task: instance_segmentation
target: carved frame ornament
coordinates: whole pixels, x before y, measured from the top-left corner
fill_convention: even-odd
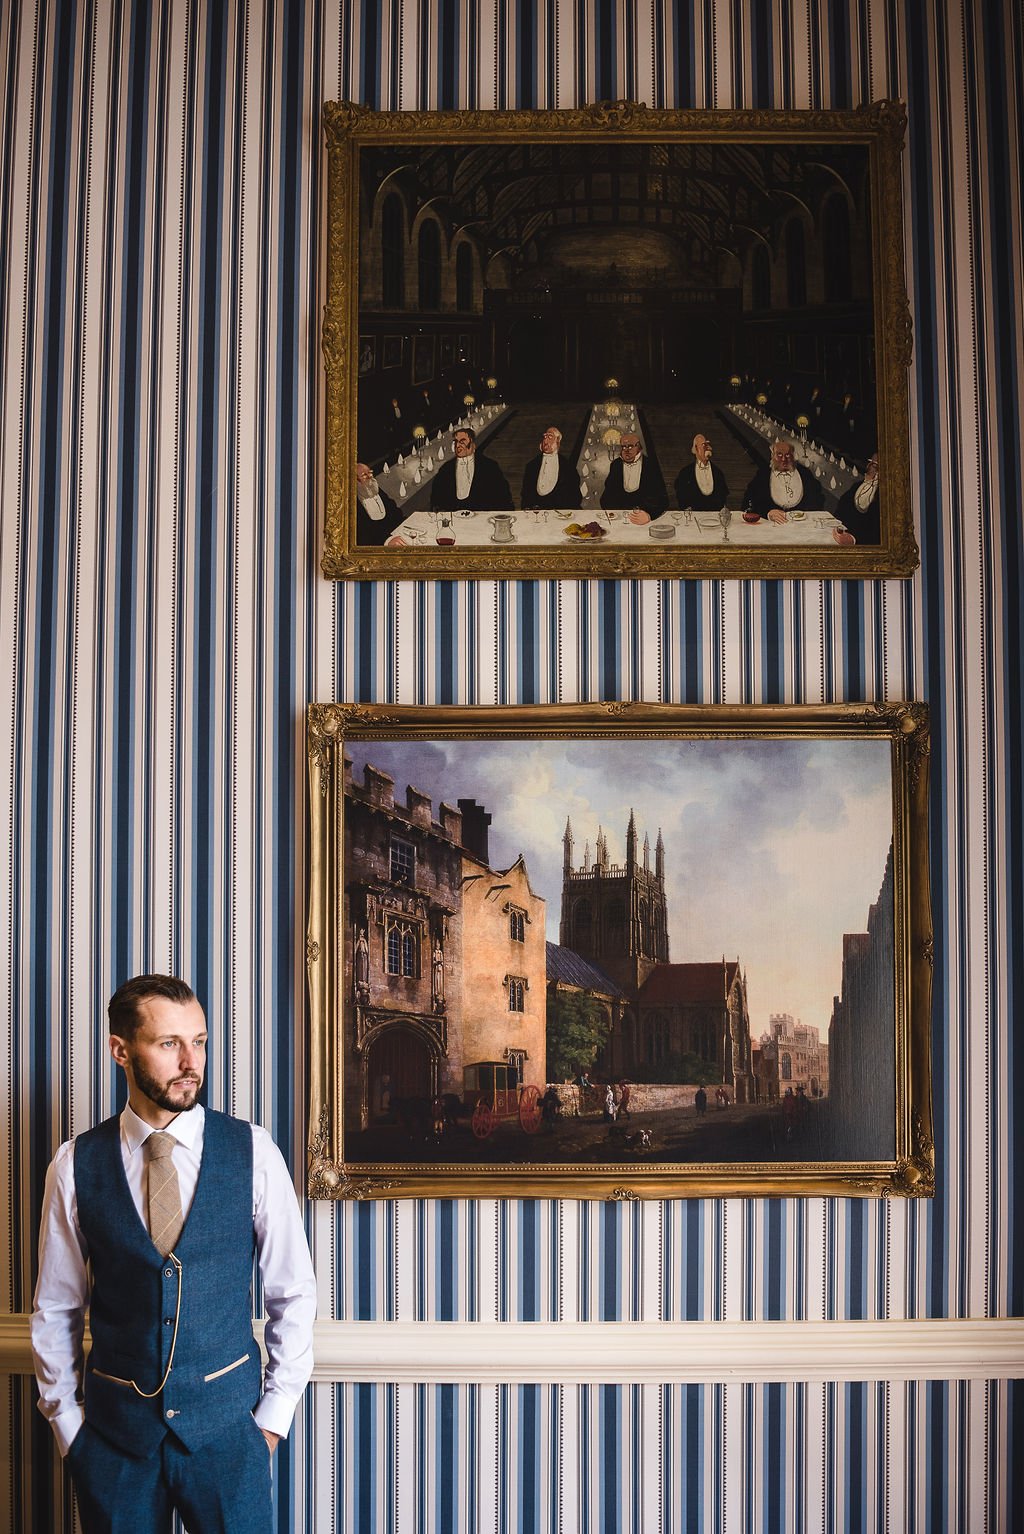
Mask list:
[[[503,707],[416,707],[330,704],[310,706],[306,719],[311,841],[306,952],[310,1019],[308,1149],[309,1196],[328,1199],[421,1196],[540,1196],[621,1199],[701,1196],[792,1196],[931,1197],[936,1186],[931,1093],[931,1022],[934,955],[928,858],[929,720],[927,705],[912,703],[805,706],[695,706],[619,703]],[[344,1114],[367,1111],[367,1063],[355,1064],[370,989],[357,964],[347,918],[359,926],[359,913],[346,912],[347,894],[358,900],[346,862],[345,748],[407,746],[412,743],[545,741],[638,743],[736,742],[853,742],[865,736],[888,744],[891,769],[892,1017],[894,1103],[880,1104],[893,1127],[892,1154],[878,1160],[719,1162],[665,1161],[643,1146],[608,1153],[608,1162],[479,1161],[466,1126],[430,1121],[408,1125],[409,1136],[436,1137],[429,1156],[405,1144],[389,1158],[370,1159],[359,1147],[372,1142],[348,1133]],[[452,1038],[453,1019],[433,1019],[422,1006],[415,1025],[436,1038],[430,1052],[434,1073]],[[448,917],[438,926],[448,963]],[[502,1137],[502,1144],[522,1144],[515,1126]],[[367,814],[401,818],[373,802]],[[395,1003],[378,994],[372,1004],[385,1009]],[[512,808],[498,803],[491,806],[497,818]],[[368,802],[357,777],[351,791]],[[440,802],[443,785],[430,785]]]
[[[901,159],[907,120],[902,102],[882,101],[842,112],[657,110],[632,102],[603,103],[567,111],[379,112],[348,102],[327,102],[323,118],[328,151],[327,288],[321,335],[326,384],[326,477],[322,571],[328,579],[605,576],[614,577],[866,578],[910,575],[919,565],[911,502],[908,372],[912,353],[912,322],[907,295]],[[377,547],[357,542],[355,509],[360,327],[360,207],[363,152],[382,146],[408,146],[411,152],[435,146],[606,144],[610,142],[806,146],[809,166],[822,146],[864,145],[869,162],[874,371],[876,383],[877,446],[882,467],[881,538],[879,545],[764,545],[716,540],[602,546],[599,540],[530,546],[526,535],[512,546],[438,548],[427,541],[405,548]]]

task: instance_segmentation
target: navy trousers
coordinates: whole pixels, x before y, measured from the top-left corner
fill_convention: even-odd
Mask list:
[[[266,1439],[248,1412],[243,1419],[200,1450],[190,1453],[169,1433],[150,1457],[141,1460],[127,1456],[87,1422],[75,1437],[65,1460],[72,1478],[84,1534],[169,1534],[173,1511],[180,1513],[189,1534],[272,1534],[272,1512],[270,1455]]]

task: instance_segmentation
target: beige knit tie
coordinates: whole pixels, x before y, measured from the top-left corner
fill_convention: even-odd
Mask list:
[[[174,1248],[180,1236],[184,1221],[182,1213],[179,1183],[172,1157],[175,1140],[172,1135],[162,1132],[154,1132],[147,1138],[147,1205],[149,1229],[154,1244],[163,1256],[168,1255]]]

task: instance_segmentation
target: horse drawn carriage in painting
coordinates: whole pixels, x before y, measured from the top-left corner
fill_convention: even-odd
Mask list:
[[[464,1091],[457,1110],[460,1115],[469,1114],[473,1134],[480,1139],[487,1138],[497,1123],[517,1121],[525,1133],[536,1134],[541,1126],[543,1116],[540,1091],[536,1085],[525,1085],[520,1081],[518,1069],[509,1063],[504,1062],[480,1062],[464,1067]]]

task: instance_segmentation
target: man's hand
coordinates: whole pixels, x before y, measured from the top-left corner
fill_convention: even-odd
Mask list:
[[[260,1430],[264,1437],[267,1443],[269,1452],[271,1456],[273,1456],[281,1436],[261,1427]]]
[[[769,520],[778,525],[785,525],[787,521],[787,516],[785,512],[777,508],[771,508],[768,513]]]
[[[651,521],[650,515],[643,509],[637,508],[629,513],[629,521],[634,524],[639,525],[645,525]]]

